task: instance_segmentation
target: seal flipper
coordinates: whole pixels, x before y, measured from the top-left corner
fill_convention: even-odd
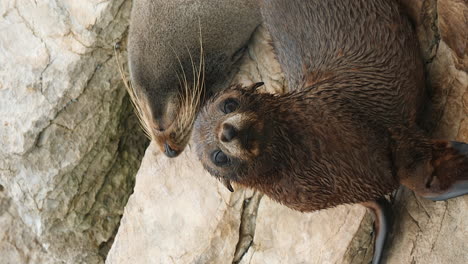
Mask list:
[[[437,201],[445,200],[468,194],[468,144],[454,141],[449,142],[441,141],[434,141],[433,150],[433,156],[431,164],[434,169],[432,175],[426,184],[427,190],[419,194],[425,198]]]
[[[399,126],[389,130],[393,140],[393,155],[394,165],[398,175],[401,184],[412,190],[420,196],[429,199],[438,201],[452,198],[463,195],[468,194],[468,144],[454,141],[432,140],[428,139],[421,131],[416,128],[409,129],[404,126]]]
[[[453,184],[452,183],[452,187],[442,194],[430,194],[422,197],[435,201],[442,201],[461,196],[468,194],[468,181],[460,181],[462,182],[457,182]]]
[[[391,206],[389,202],[385,197],[382,197],[373,201],[362,203],[362,205],[368,208],[373,212],[374,216],[374,252],[372,262],[372,264],[377,264],[381,263],[382,258],[386,245],[388,239],[388,235],[392,227],[393,221],[393,215]]]

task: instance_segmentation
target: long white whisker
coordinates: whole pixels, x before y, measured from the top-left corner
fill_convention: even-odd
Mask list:
[[[123,66],[120,60],[119,52],[117,52],[117,50],[115,46],[114,47],[114,52],[118,66],[118,69],[122,79],[124,83],[124,85],[129,95],[137,117],[139,121],[140,126],[142,129],[146,137],[151,140],[152,139],[147,118],[144,114],[144,112],[141,107],[139,98],[131,83],[127,78],[124,72]]]

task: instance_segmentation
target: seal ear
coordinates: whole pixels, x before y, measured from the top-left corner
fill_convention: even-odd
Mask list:
[[[259,82],[255,83],[247,87],[246,86],[246,90],[250,92],[254,92],[260,87],[264,85],[264,82]]]

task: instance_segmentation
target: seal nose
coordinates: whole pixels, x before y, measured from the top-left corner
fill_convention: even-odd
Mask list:
[[[223,123],[223,128],[221,136],[221,141],[225,142],[229,142],[237,136],[237,132],[236,128],[233,125],[226,123],[224,125]]]
[[[164,145],[164,150],[165,150],[164,152],[167,157],[171,158],[176,157],[179,153],[175,150],[170,147],[166,142]]]

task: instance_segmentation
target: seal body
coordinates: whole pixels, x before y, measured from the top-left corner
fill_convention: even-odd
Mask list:
[[[419,55],[418,44],[409,21],[401,12],[397,2],[389,0],[356,0],[302,1],[264,0],[259,3],[265,26],[269,30],[277,57],[289,83],[290,92],[282,95],[259,93],[256,88],[261,84],[244,87],[237,86],[219,93],[204,107],[196,121],[194,135],[198,155],[205,168],[232,190],[231,182],[257,189],[284,205],[303,212],[312,211],[348,203],[360,203],[374,210],[377,216],[388,216],[388,206],[379,198],[395,190],[401,183],[425,198],[443,200],[468,193],[468,145],[463,143],[432,140],[419,126],[427,99],[424,84],[423,66]],[[373,263],[379,262],[385,239],[380,235]],[[378,230],[388,230],[389,220],[379,219]]]
[[[336,94],[338,101],[348,97],[350,104],[356,105],[356,110],[364,113],[363,118],[383,123],[414,122],[420,113],[422,107],[426,103],[423,68],[417,40],[409,20],[401,11],[396,1],[388,0],[367,1],[361,0],[302,1],[291,3],[284,1],[267,1],[261,1],[261,11],[265,21],[265,25],[271,34],[278,59],[287,78],[291,90],[303,90],[319,82],[326,82],[326,85],[316,85],[315,90],[322,90],[322,93]],[[333,88],[327,80],[339,83],[339,87]],[[283,12],[290,13],[295,15],[285,15],[278,19],[278,15]]]
[[[236,54],[241,50],[260,21],[260,15],[257,2],[243,0],[227,1],[209,0],[200,1],[174,0],[170,1],[160,0],[134,0],[132,9],[128,45],[128,56],[134,101],[147,131],[169,157],[176,156],[183,150],[189,139],[194,120],[205,95],[222,86],[227,79],[237,58]]]
[[[279,0],[262,0],[260,6],[265,25],[270,33],[275,52],[288,81],[290,91],[281,95],[261,93],[256,89],[261,83],[245,87],[235,86],[219,93],[208,102],[199,115],[195,124],[194,139],[198,156],[206,169],[232,190],[231,182],[259,190],[278,202],[296,210],[307,212],[349,203],[359,203],[371,209],[376,215],[375,227],[376,231],[373,264],[380,263],[391,223],[391,207],[383,196],[404,185],[423,197],[434,200],[444,200],[468,193],[468,144],[433,140],[420,128],[425,106],[428,102],[425,90],[423,68],[416,39],[409,20],[403,15],[396,0],[330,0],[326,1],[312,0],[295,1]]]
[[[201,113],[196,125],[195,138],[200,157],[206,168],[218,177],[259,189],[281,203],[301,211],[310,211],[346,203],[359,203],[376,199],[398,187],[399,179],[392,157],[395,148],[394,130],[401,127],[410,127],[419,134],[424,134],[416,125],[425,101],[424,75],[417,42],[408,19],[402,15],[396,2],[388,0],[366,1],[362,0],[296,1],[265,0],[260,2],[261,11],[265,25],[270,33],[277,57],[288,81],[290,92],[283,95],[261,94],[252,89],[244,90],[237,88],[222,92]],[[211,155],[216,149],[226,155],[230,163],[219,167]],[[239,136],[227,141],[219,137],[230,124]],[[238,106],[232,113],[220,110],[227,100],[235,100]],[[426,148],[430,148],[429,144],[422,144]]]
[[[208,103],[197,119],[194,136],[199,157],[206,169],[232,189],[230,182],[258,189],[277,201],[299,211],[311,211],[347,203],[363,203],[376,200],[403,184],[425,197],[433,199],[462,195],[467,189],[464,182],[468,176],[465,144],[433,141],[417,126],[423,107],[426,102],[423,70],[417,43],[410,22],[400,11],[397,3],[390,0],[367,1],[363,0],[297,1],[266,0],[260,4],[265,24],[271,35],[276,54],[289,82],[289,92],[281,95],[259,93],[254,87],[234,87],[220,93]]]

